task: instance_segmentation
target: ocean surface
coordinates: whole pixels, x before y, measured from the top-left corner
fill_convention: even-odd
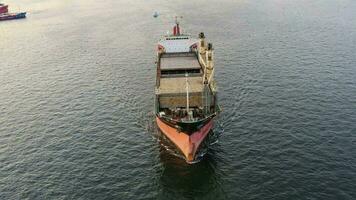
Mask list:
[[[317,200],[356,199],[356,0],[208,0],[184,1],[162,0],[109,0],[105,1],[81,0],[6,0],[13,11],[28,11],[28,19],[0,22],[0,199],[118,199],[122,200],[145,199],[304,199]],[[177,155],[155,128],[153,113],[154,97],[156,42],[171,28],[175,14],[184,16],[181,22],[182,30],[196,36],[202,30],[215,49],[216,78],[219,88],[219,98],[223,111],[217,120],[214,132],[216,140],[207,146],[206,154],[199,162],[189,165]],[[161,13],[159,17],[153,18],[154,11]]]

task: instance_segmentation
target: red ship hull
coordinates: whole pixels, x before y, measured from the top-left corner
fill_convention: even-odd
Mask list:
[[[202,142],[206,137],[213,126],[213,118],[202,127],[200,129],[193,133],[187,134],[189,133],[182,132],[164,122],[163,120],[158,117],[156,117],[157,124],[162,133],[170,139],[183,154],[185,157],[187,162],[191,162],[195,160],[195,156]]]

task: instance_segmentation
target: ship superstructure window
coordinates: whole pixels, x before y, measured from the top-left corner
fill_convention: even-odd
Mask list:
[[[187,37],[183,37],[185,38],[180,37],[178,38],[166,38],[166,40],[185,40],[190,38]]]

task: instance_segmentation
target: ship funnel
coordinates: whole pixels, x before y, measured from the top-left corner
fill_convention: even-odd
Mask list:
[[[175,36],[179,36],[180,34],[180,26],[179,25],[178,16],[175,16],[175,26],[173,28],[173,35]],[[179,18],[182,18],[182,16],[179,16]]]
[[[179,23],[177,23],[173,28],[173,35],[175,36],[179,36],[180,34],[180,30]]]

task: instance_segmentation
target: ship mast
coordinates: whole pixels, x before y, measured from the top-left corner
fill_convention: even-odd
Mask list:
[[[186,80],[186,109],[188,118],[190,118],[189,113],[189,92],[188,77],[188,73],[185,74]]]
[[[180,29],[179,24],[178,18],[184,18],[181,16],[175,16],[175,26],[173,28],[173,35],[175,36],[179,36],[181,33]]]

